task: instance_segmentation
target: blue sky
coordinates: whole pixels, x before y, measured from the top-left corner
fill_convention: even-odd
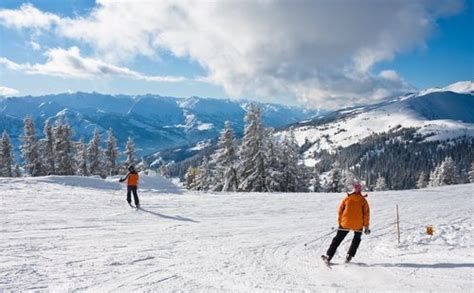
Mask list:
[[[331,108],[375,101],[390,95],[423,88],[447,85],[456,81],[473,79],[474,66],[473,41],[473,1],[378,1],[374,0],[352,1],[233,1],[214,3],[189,0],[185,5],[179,1],[78,1],[21,1],[3,0],[0,4],[0,95],[37,95],[70,91],[135,94],[153,93],[162,95],[183,97],[194,96],[246,98],[320,108]]]

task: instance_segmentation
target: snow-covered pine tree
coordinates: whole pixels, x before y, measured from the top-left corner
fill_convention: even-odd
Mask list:
[[[309,168],[304,164],[299,164],[298,167],[298,173],[297,182],[298,182],[296,191],[299,192],[309,192],[309,191],[311,176],[310,168]]]
[[[313,174],[313,178],[311,183],[313,187],[313,191],[316,192],[320,192],[322,191],[322,187],[320,177],[320,175],[317,168],[314,168]]]
[[[135,164],[136,162],[135,149],[133,137],[129,136],[127,141],[124,153],[126,155],[126,159],[124,163],[125,167],[126,168],[128,168],[130,166]]]
[[[376,191],[383,191],[387,190],[387,187],[385,179],[383,176],[379,175],[379,176],[376,181],[376,183],[374,189]]]
[[[457,184],[459,179],[458,180],[458,176],[456,166],[452,158],[448,157],[441,163],[440,167],[439,180],[440,185],[450,185]]]
[[[74,148],[71,140],[72,134],[72,128],[67,124],[61,124],[53,127],[54,137],[54,151],[56,158],[56,163],[55,165],[57,175],[74,175],[75,171]]]
[[[441,165],[437,165],[430,173],[429,180],[429,186],[439,186],[441,185],[440,181]]]
[[[198,171],[195,180],[195,189],[197,190],[204,191],[208,191],[210,187],[210,183],[211,175],[209,167],[209,160],[207,156],[205,156],[202,161],[200,166],[198,167]]]
[[[226,121],[218,142],[218,148],[212,157],[212,164],[215,165],[215,170],[213,178],[212,189],[214,191],[236,191],[238,187],[237,171],[235,165],[236,153],[233,130],[230,122]]]
[[[197,168],[190,166],[189,167],[185,175],[186,182],[185,183],[187,189],[190,190],[196,190],[196,177],[199,171],[198,168]]]
[[[344,189],[344,185],[342,181],[342,177],[341,170],[338,166],[337,162],[331,171],[330,171],[327,184],[328,186],[328,191],[331,192],[339,192],[343,190]]]
[[[88,176],[89,174],[87,163],[88,161],[88,155],[87,148],[82,138],[81,138],[79,142],[77,142],[76,147],[76,154],[75,158],[77,166],[77,175],[84,176]]]
[[[27,116],[24,120],[24,125],[23,134],[21,138],[23,142],[21,148],[22,155],[24,159],[24,166],[25,170],[29,175],[34,176],[40,176],[45,174],[42,164],[39,152],[39,146],[38,141],[36,135],[36,131],[34,123],[31,117]]]
[[[350,192],[353,190],[353,186],[356,181],[357,181],[355,176],[353,172],[347,169],[343,171],[343,182],[344,188],[346,192]]]
[[[240,151],[239,186],[239,191],[252,192],[262,192],[267,191],[266,182],[267,171],[266,168],[266,152],[264,140],[264,129],[261,122],[261,111],[258,105],[252,104],[248,107],[244,122],[246,123]]]
[[[118,174],[117,160],[118,158],[119,152],[117,146],[117,142],[115,136],[114,137],[112,128],[109,128],[107,134],[107,147],[105,152],[106,160],[106,170],[107,175],[114,175]]]
[[[16,163],[14,166],[13,172],[13,176],[16,177],[21,177],[22,175],[21,168],[20,170],[20,165]]]
[[[53,128],[51,124],[47,121],[44,126],[43,131],[44,137],[41,141],[41,150],[44,169],[46,174],[56,174],[54,147],[54,137]]]
[[[88,159],[89,171],[91,175],[103,175],[105,171],[104,168],[104,158],[103,151],[100,145],[101,143],[101,137],[98,129],[96,128],[92,137],[88,144],[87,150],[88,152]]]
[[[469,173],[469,181],[472,183],[474,183],[474,162],[472,162],[471,167]]]
[[[426,173],[423,170],[420,174],[420,175],[417,181],[417,188],[419,189],[427,187],[428,184],[427,179]]]
[[[12,152],[12,145],[11,145],[9,136],[6,131],[5,129],[2,135],[2,136],[0,152],[0,177],[13,177],[13,169],[14,160]]]
[[[298,185],[300,181],[298,177],[302,175],[299,173],[298,158],[298,146],[295,139],[294,133],[292,129],[283,141],[282,158],[283,176],[283,180],[282,184],[283,190],[281,191],[290,192],[296,192],[298,189]]]
[[[272,138],[273,136],[271,131],[269,130],[265,136],[266,140],[267,156],[267,169],[266,184],[268,192],[278,192],[282,191],[283,178],[282,165],[282,161],[283,153],[281,149],[278,144],[274,142]]]

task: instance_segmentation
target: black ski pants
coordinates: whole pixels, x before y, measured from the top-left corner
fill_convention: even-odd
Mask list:
[[[131,203],[131,194],[133,191],[134,203],[135,201],[135,206],[139,206],[139,199],[137,193],[137,186],[127,186],[127,201],[130,205]]]
[[[331,259],[334,255],[335,254],[338,247],[341,243],[348,233],[350,231],[342,230],[338,230],[336,235],[333,239],[331,244],[328,250],[326,255]],[[362,231],[354,231],[354,236],[351,243],[348,253],[349,256],[354,257],[361,241],[361,239]]]

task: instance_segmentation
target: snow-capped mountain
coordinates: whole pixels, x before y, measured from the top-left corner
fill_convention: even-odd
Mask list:
[[[473,82],[459,82],[442,89],[431,89],[409,94],[373,105],[344,109],[333,112],[321,118],[315,119],[309,122],[297,124],[291,127],[300,146],[305,145],[305,158],[311,158],[314,152],[325,150],[331,152],[339,148],[344,148],[357,143],[375,134],[397,131],[408,128],[415,128],[417,134],[423,136],[424,141],[444,140],[464,136],[474,136],[474,99]],[[289,128],[276,134],[280,136],[287,135]],[[308,165],[314,165],[313,161],[309,160]]]
[[[66,121],[74,128],[75,138],[83,137],[88,140],[96,127],[102,132],[112,127],[122,148],[129,136],[133,136],[140,156],[162,149],[182,146],[217,137],[226,120],[230,120],[237,133],[243,131],[245,108],[248,101],[238,101],[195,97],[183,98],[164,97],[156,95],[131,96],[123,95],[107,95],[96,93],[88,93],[78,92],[34,97],[8,97],[0,100],[0,129],[6,129],[11,137],[13,142],[17,147],[22,129],[22,121],[26,115],[32,116],[35,121],[39,135],[45,122],[49,121],[53,123]],[[314,117],[318,112],[298,108],[272,104],[261,104],[264,124],[271,127],[280,127],[306,119]]]

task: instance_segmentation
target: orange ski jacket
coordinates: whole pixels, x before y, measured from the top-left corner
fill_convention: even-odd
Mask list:
[[[139,176],[137,172],[130,172],[127,176],[127,185],[130,186],[137,186],[138,184]]]
[[[364,227],[369,226],[370,212],[369,205],[365,197],[360,194],[352,193],[347,196],[341,203],[338,210],[338,222],[339,226],[345,229],[356,230],[362,230]]]

